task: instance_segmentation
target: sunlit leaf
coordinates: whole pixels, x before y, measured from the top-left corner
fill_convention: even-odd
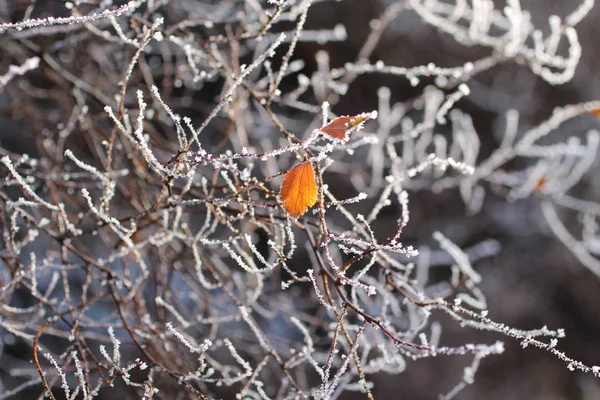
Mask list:
[[[294,217],[304,214],[308,208],[314,205],[317,199],[317,186],[314,171],[311,162],[304,162],[294,167],[288,171],[284,177],[280,191],[281,197],[284,203],[284,207],[288,213]]]
[[[348,132],[358,128],[366,121],[377,117],[377,112],[364,113],[354,116],[342,116],[337,118],[320,128],[322,132],[334,138],[341,140],[346,140]]]

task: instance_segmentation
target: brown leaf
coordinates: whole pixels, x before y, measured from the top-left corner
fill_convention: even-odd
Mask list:
[[[544,188],[548,182],[548,180],[545,176],[541,176],[536,182],[534,188],[534,190],[538,191],[538,192],[544,189]]]
[[[314,170],[310,162],[305,162],[295,166],[286,173],[283,180],[280,192],[281,197],[284,203],[284,207],[288,213],[294,217],[298,217],[306,212],[308,208],[314,205],[317,199],[317,187]]]
[[[348,132],[361,126],[367,120],[376,118],[377,114],[376,112],[364,113],[354,116],[340,116],[319,129],[324,133],[334,138],[341,140],[346,140]]]

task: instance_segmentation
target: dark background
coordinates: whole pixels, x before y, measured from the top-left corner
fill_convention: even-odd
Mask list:
[[[411,220],[404,240],[410,243],[430,242],[431,233],[439,229],[464,249],[485,239],[496,239],[502,248],[497,255],[476,262],[475,267],[483,276],[481,287],[488,300],[490,318],[516,328],[531,329],[547,325],[550,329],[565,328],[566,336],[558,346],[571,357],[589,365],[600,364],[600,279],[577,262],[571,252],[555,239],[544,223],[535,197],[508,204],[501,196],[489,194],[480,214],[467,217],[459,195],[452,191],[436,195],[424,190],[411,194]],[[470,113],[482,143],[482,158],[499,144],[503,113],[512,107],[519,111],[522,131],[550,117],[553,107],[598,99],[600,60],[596,53],[599,35],[600,5],[576,27],[583,49],[583,55],[574,80],[561,86],[551,86],[532,73],[527,67],[509,61],[478,75],[468,82],[473,94],[460,102],[458,107]],[[459,327],[455,322],[440,315],[443,326],[442,342],[450,344],[504,340],[507,349],[503,355],[484,358],[475,381],[456,397],[465,400],[478,399],[503,400],[507,399],[584,400],[600,399],[600,381],[590,375],[569,371],[561,361],[539,349],[521,347],[517,342],[500,336]],[[386,64],[408,67],[433,62],[442,67],[456,66],[489,55],[489,50],[478,47],[468,48],[454,43],[452,39],[423,24],[412,12],[402,12],[386,31],[370,61],[383,60]],[[368,22],[382,12],[386,2],[375,0],[345,0],[338,3],[315,4],[309,13],[307,28],[331,27],[336,23],[344,24],[348,33],[347,42],[325,45],[299,44],[295,57],[307,59],[306,76],[315,68],[314,53],[324,48],[329,52],[333,68],[354,60],[368,32]],[[375,399],[431,399],[451,389],[462,377],[462,368],[470,363],[470,358],[449,357],[445,359],[439,357],[409,363],[405,372],[398,376],[382,375],[370,378],[375,382]],[[369,75],[359,77],[333,110],[340,115],[376,109],[376,90],[383,85],[391,88],[393,101],[403,101],[414,97],[421,92],[427,81],[414,88],[403,78]],[[8,91],[0,91],[0,142],[3,147],[17,153],[35,153],[31,139],[39,134],[25,116],[10,108],[12,100]],[[531,11],[535,26],[546,27],[548,15],[566,16],[580,1],[555,0],[522,0],[522,7]],[[600,178],[596,175],[597,165],[574,190],[577,197],[600,202]],[[570,131],[557,131],[554,137],[585,133],[586,129],[600,125],[590,116],[570,127]],[[9,19],[19,14],[24,2],[0,2],[0,17]],[[5,332],[2,365],[19,356],[23,348],[14,347]],[[566,214],[565,219],[576,232],[578,225],[577,215]],[[3,61],[0,33],[0,71],[5,71],[9,58]],[[53,8],[52,2],[40,1],[40,7]],[[346,394],[341,399],[362,398],[364,396]],[[0,374],[7,374],[6,366],[0,368]]]

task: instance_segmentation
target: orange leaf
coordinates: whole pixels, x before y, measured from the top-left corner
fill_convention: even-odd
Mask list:
[[[334,138],[346,141],[348,132],[361,126],[366,120],[376,118],[377,114],[375,111],[370,113],[364,113],[354,116],[340,116],[319,129],[324,133]]]
[[[592,114],[597,117],[600,117],[600,108],[596,109],[595,109],[591,111]]]
[[[294,217],[298,217],[306,212],[308,208],[314,205],[317,199],[317,187],[314,170],[310,162],[305,162],[295,166],[285,174],[280,191],[281,197],[284,203],[284,207],[288,213]]]
[[[541,191],[546,185],[548,181],[548,180],[544,175],[537,180],[535,185],[534,188],[537,191]]]

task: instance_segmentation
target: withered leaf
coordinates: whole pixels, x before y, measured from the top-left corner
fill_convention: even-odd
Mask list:
[[[314,170],[310,162],[305,162],[295,166],[286,173],[283,180],[280,192],[281,197],[284,203],[284,207],[287,212],[295,218],[305,213],[307,209],[315,204],[317,199],[317,185]]]
[[[320,131],[334,138],[341,140],[346,140],[348,132],[359,127],[362,124],[369,119],[376,118],[377,114],[376,112],[372,112],[368,113],[364,113],[354,116],[341,116],[332,120],[327,124],[320,128]]]

